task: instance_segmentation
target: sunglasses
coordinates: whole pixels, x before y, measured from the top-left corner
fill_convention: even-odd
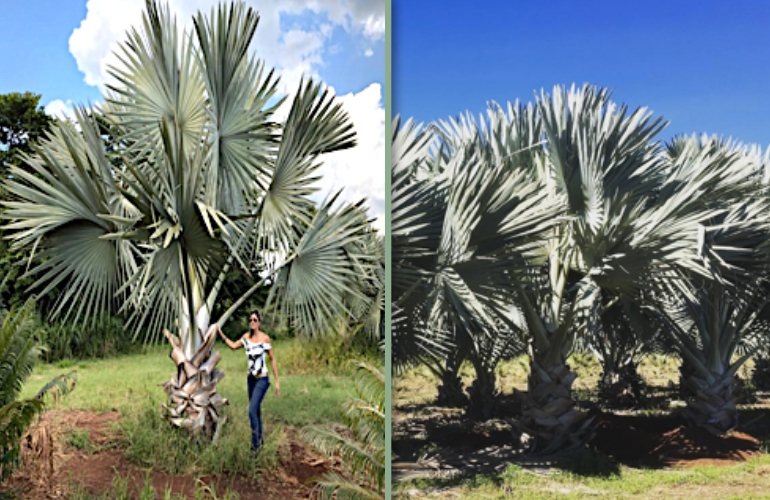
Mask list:
[[[250,317],[249,322],[255,322],[260,321],[256,318],[251,318]]]

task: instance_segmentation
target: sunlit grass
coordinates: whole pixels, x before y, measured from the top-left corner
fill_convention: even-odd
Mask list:
[[[33,396],[42,384],[59,374],[74,372],[77,382],[73,391],[56,402],[57,410],[116,411],[120,413],[120,420],[110,426],[114,435],[110,442],[124,451],[128,459],[140,467],[167,473],[204,474],[238,473],[252,476],[277,469],[291,457],[290,442],[297,439],[295,429],[312,424],[342,423],[341,403],[352,396],[353,367],[346,360],[360,353],[345,351],[331,340],[314,343],[297,339],[273,340],[280,377],[280,395],[275,395],[275,380],[271,373],[271,385],[263,403],[262,411],[265,428],[265,442],[256,459],[251,454],[247,390],[247,363],[243,350],[232,351],[219,343],[217,347],[223,357],[217,366],[227,374],[217,388],[229,402],[221,415],[227,418],[216,443],[192,441],[185,432],[171,428],[161,415],[161,406],[167,397],[160,384],[170,379],[176,369],[169,357],[169,349],[165,346],[149,347],[142,353],[101,360],[65,360],[52,364],[39,364],[23,388],[22,397]],[[67,446],[89,452],[95,451],[86,433],[74,428],[66,435]],[[370,353],[355,357],[371,358],[376,354]]]
[[[125,406],[132,408],[140,405],[144,399],[163,400],[165,394],[160,384],[170,379],[175,372],[175,366],[168,356],[169,349],[165,345],[149,348],[143,353],[102,360],[77,361],[67,360],[49,365],[38,364],[22,390],[22,397],[32,397],[41,386],[56,375],[74,372],[77,378],[77,384],[74,391],[57,403],[57,408],[99,411],[119,411]],[[280,378],[281,392],[279,397],[275,397],[275,381],[271,375],[271,386],[263,404],[263,415],[268,423],[281,423],[296,426],[340,420],[340,403],[349,395],[351,382],[349,369],[342,367],[314,366],[316,373],[307,373],[310,366],[296,367],[291,354],[301,355],[300,340],[290,339],[274,342]],[[246,360],[243,350],[232,351],[220,345],[219,350],[223,358],[217,366],[227,374],[219,385],[219,392],[230,401],[230,413],[248,419],[247,409]]]
[[[449,480],[423,479],[399,483],[394,486],[394,499],[404,499],[413,497],[415,491],[420,491],[424,498],[442,499],[461,498],[471,500],[495,500],[500,499],[543,500],[548,499],[571,500],[592,498],[601,500],[618,499],[638,500],[655,498],[660,499],[702,500],[731,499],[770,499],[770,456],[764,455],[742,464],[695,467],[684,469],[638,469],[622,466],[617,474],[605,476],[586,476],[553,469],[546,471],[529,469],[515,465],[510,466],[500,473],[492,476],[481,476],[464,480]]]

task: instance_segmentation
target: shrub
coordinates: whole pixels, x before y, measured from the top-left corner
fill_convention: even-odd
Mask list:
[[[131,340],[131,334],[124,331],[122,319],[105,316],[92,323],[81,324],[77,323],[55,323],[46,327],[43,334],[43,338],[46,348],[42,356],[43,361],[50,363],[70,358],[82,359],[107,358],[122,354],[128,354],[140,351],[141,345]]]
[[[3,313],[0,329],[0,481],[5,480],[19,462],[20,440],[35,416],[44,409],[44,395],[55,390],[66,392],[70,388],[68,384],[70,378],[66,376],[57,377],[42,388],[34,398],[18,400],[22,385],[29,375],[40,352],[36,339],[37,333],[33,302],[29,302],[20,308]]]
[[[353,499],[375,499],[384,498],[384,473],[385,445],[384,440],[385,418],[384,408],[385,394],[385,380],[383,372],[372,366],[362,362],[357,362],[358,368],[354,381],[356,397],[344,403],[344,418],[347,428],[341,432],[329,427],[309,426],[302,429],[302,437],[312,447],[321,453],[330,457],[338,455],[342,458],[342,466],[352,479],[348,479],[334,472],[329,472],[318,480],[313,492],[315,498],[328,499],[342,498]]]

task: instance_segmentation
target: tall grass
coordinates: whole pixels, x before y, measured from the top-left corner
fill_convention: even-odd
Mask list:
[[[170,474],[217,474],[228,473],[255,476],[264,471],[276,470],[291,457],[288,434],[279,423],[266,434],[264,443],[256,459],[252,458],[250,446],[250,428],[248,419],[238,414],[241,410],[231,407],[224,409],[227,421],[217,442],[213,443],[203,440],[190,439],[189,435],[183,430],[172,427],[159,413],[161,398],[146,398],[139,409],[131,409],[124,407],[118,428],[121,446],[125,449],[127,458],[138,465]]]

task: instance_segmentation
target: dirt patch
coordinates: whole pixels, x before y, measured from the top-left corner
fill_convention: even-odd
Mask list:
[[[704,429],[686,427],[682,421],[674,417],[646,417],[603,414],[598,417],[598,427],[596,435],[591,444],[600,451],[623,463],[630,465],[685,467],[699,465],[719,465],[746,461],[759,454],[759,441],[750,435],[740,432],[734,432],[726,436],[717,436]]]
[[[128,461],[123,451],[111,445],[116,439],[111,425],[119,419],[117,412],[57,411],[47,412],[25,442],[23,466],[14,473],[6,486],[21,499],[69,499],[74,488],[91,495],[100,495],[112,488],[114,477],[128,478],[129,490],[136,496],[148,477],[161,499],[169,489],[172,495],[180,495],[193,499],[195,491],[204,485],[219,496],[229,490],[236,492],[241,500],[264,500],[278,498],[290,500],[307,498],[312,488],[312,479],[334,468],[338,464],[315,455],[295,442],[291,443],[291,458],[277,473],[263,473],[257,479],[240,475],[170,475],[143,469]],[[66,436],[76,430],[81,433],[86,430],[91,447],[79,451],[66,443]]]

